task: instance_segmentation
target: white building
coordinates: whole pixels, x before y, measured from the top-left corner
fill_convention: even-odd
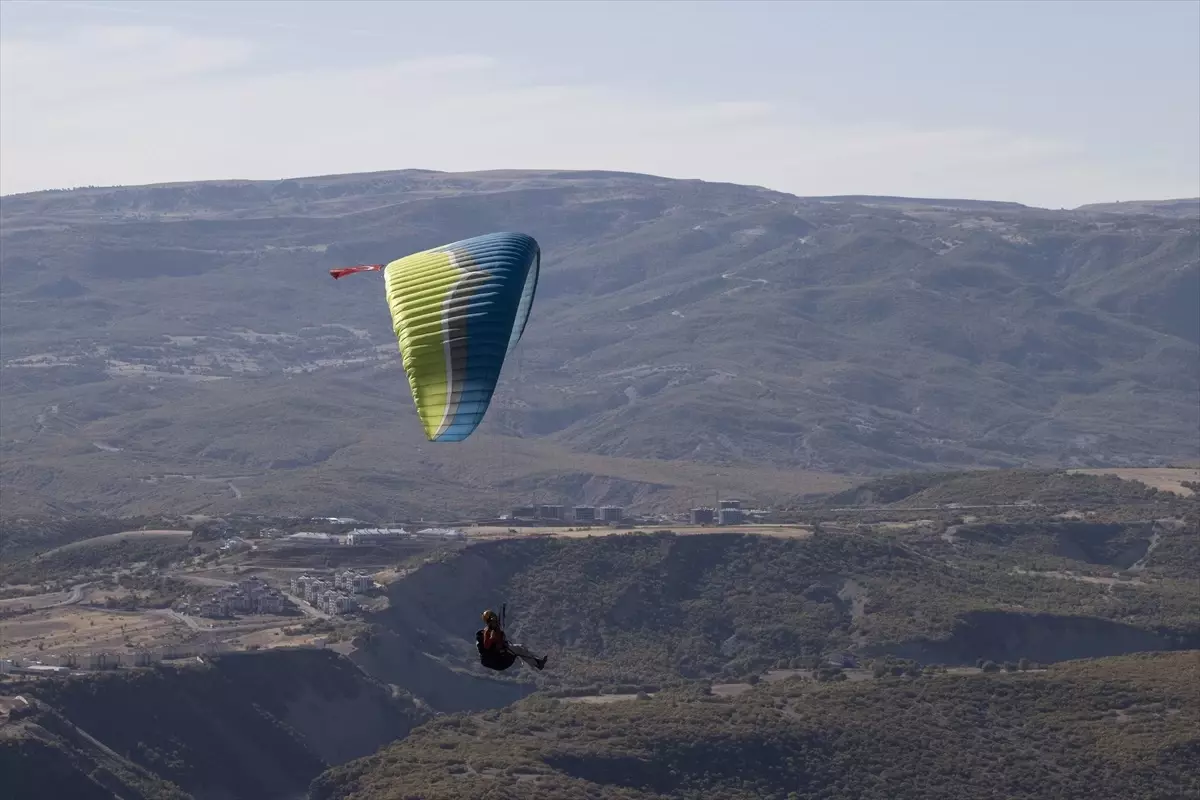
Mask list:
[[[120,659],[119,655],[106,652],[90,652],[87,656],[86,662],[88,670],[101,670],[114,668],[120,665]]]
[[[409,535],[405,528],[359,528],[351,531],[345,536],[344,543],[349,546],[381,542],[395,539]]]
[[[462,538],[465,534],[460,530],[448,528],[427,528],[417,532],[419,536],[423,536],[445,538]]]

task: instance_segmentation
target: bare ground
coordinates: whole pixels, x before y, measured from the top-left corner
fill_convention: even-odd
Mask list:
[[[178,641],[187,632],[184,627],[163,616],[139,612],[117,612],[92,610],[77,606],[65,606],[35,611],[29,614],[0,621],[0,651],[8,658],[29,658],[73,651],[110,650],[125,650],[127,641],[135,647],[149,647]]]
[[[1070,473],[1097,475],[1113,475],[1125,480],[1137,481],[1162,491],[1167,491],[1186,496],[1194,495],[1193,490],[1182,485],[1183,482],[1200,482],[1200,468],[1112,468],[1110,469],[1077,469],[1069,470]]]
[[[464,529],[469,539],[517,538],[546,535],[562,538],[581,538],[645,533],[667,529],[678,535],[708,535],[724,533],[737,533],[759,535],[780,538],[807,538],[813,534],[810,528],[797,525],[743,525],[722,527],[706,526],[674,525],[668,523],[630,528],[623,528],[568,526],[522,527],[514,528],[518,533],[511,533],[509,528],[498,526],[475,526]]]
[[[192,530],[132,530],[86,539],[68,544],[41,554],[41,558],[66,551],[107,544],[127,539],[160,538],[167,539],[176,538],[181,539],[191,536]]]

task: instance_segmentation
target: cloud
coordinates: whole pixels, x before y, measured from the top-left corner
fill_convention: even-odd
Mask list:
[[[962,129],[918,130],[887,124],[846,126],[812,122],[803,109],[741,98],[719,98],[695,105],[607,85],[565,85],[540,81],[482,53],[449,53],[441,57],[342,65],[314,60],[300,67],[283,68],[248,40],[193,35],[165,27],[114,26],[75,30],[57,39],[4,40],[0,46],[0,193],[52,188],[226,178],[270,178],[415,167],[450,170],[514,168],[608,169],[756,184],[800,194],[859,193],[983,197],[1049,204],[1072,204],[1109,196],[1098,192],[1117,178],[1087,163],[1070,143],[996,130]]]
[[[247,65],[254,50],[248,42],[235,39],[190,37],[168,28],[141,26],[103,26],[68,32],[60,41],[49,42],[32,40],[0,40],[0,102],[32,103],[32,109],[45,112],[59,109],[59,104],[102,99],[96,93],[136,91],[153,86],[166,87],[187,79],[221,74],[222,70]]]

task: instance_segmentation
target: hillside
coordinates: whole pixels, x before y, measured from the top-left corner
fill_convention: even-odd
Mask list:
[[[19,796],[209,799],[250,796],[352,800],[388,797],[701,798],[1014,798],[1077,797],[1081,786],[1102,783],[1101,798],[1183,797],[1198,744],[1194,685],[1200,659],[1200,497],[1114,476],[1042,470],[894,475],[792,509],[799,522],[731,530],[627,531],[604,528],[442,542],[402,554],[374,576],[386,585],[337,637],[338,651],[267,649],[221,655],[209,662],[47,679],[9,678],[0,684],[0,773],[14,777]],[[65,560],[68,572],[93,563],[107,569],[141,539],[175,548],[177,519],[142,520],[152,530],[123,533],[114,519],[42,520],[6,531],[8,552],[33,554],[12,569]],[[472,642],[481,609],[507,603],[511,637],[551,656],[547,670],[482,670]],[[233,572],[164,570],[174,580],[231,577],[246,563],[230,553]],[[212,520],[189,542],[214,548],[224,524]],[[65,585],[41,602],[72,602]],[[285,559],[284,577],[309,568]]]
[[[1200,647],[1200,600],[1194,591],[1200,556],[1195,500],[1175,499],[1146,509],[1140,521],[1112,509],[1087,519],[1005,515],[1005,508],[964,521],[951,510],[917,522],[827,523],[808,539],[727,533],[693,536],[662,533],[561,539],[541,537],[478,544],[447,553],[398,578],[388,588],[390,608],[368,616],[377,634],[352,657],[387,681],[409,672],[394,665],[401,654],[422,653],[479,673],[472,637],[481,609],[509,603],[511,636],[552,657],[554,668],[535,675],[520,669],[511,675],[549,689],[640,687],[687,679],[737,680],[846,653],[862,659],[892,654],[924,663],[972,665],[981,660],[1050,662],[1144,651]],[[1102,478],[1080,477],[1084,490],[1107,483]]]
[[[155,798],[284,797],[300,795],[309,781],[327,767],[372,753],[382,745],[403,736],[429,715],[410,700],[363,676],[350,662],[330,652],[278,651],[225,657],[212,665],[176,667],[48,679],[3,687],[6,693],[33,698],[34,706],[15,720],[0,720],[0,771],[14,797],[132,797]]]
[[[1098,800],[1153,800],[1193,796],[1200,787],[1195,771],[1200,712],[1194,688],[1200,652],[1120,658],[1060,665],[1043,672],[965,676],[938,674],[864,682],[818,683],[796,679],[759,687],[732,698],[681,692],[606,704],[584,704],[534,698],[498,712],[433,720],[376,755],[330,770],[313,783],[313,800],[465,800],[510,796],[549,800],[624,800],[725,798],[735,800],[971,800],[1088,797]]]
[[[1111,213],[1162,216],[1172,216],[1193,221],[1200,219],[1200,198],[1182,198],[1151,201],[1141,201],[1087,204],[1079,207],[1078,211],[1101,213]]]
[[[959,466],[1156,464],[1195,458],[1200,384],[1200,231],[1191,216],[1147,203],[1137,215],[1099,209],[1052,211],[1001,203],[857,197],[801,198],[757,188],[618,173],[499,172],[460,174],[410,171],[261,182],[237,181],[40,193],[5,197],[0,213],[1,455],[5,510],[124,513],[276,511],[396,516],[491,510],[531,496],[642,507],[685,507],[720,489],[775,503],[848,486],[820,474]],[[462,446],[430,448],[419,434],[377,276],[330,281],[331,266],[380,260],[492,229],[524,230],[538,237],[546,254],[533,317],[480,430]]]

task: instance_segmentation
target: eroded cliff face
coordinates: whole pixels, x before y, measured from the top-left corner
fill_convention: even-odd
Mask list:
[[[231,800],[248,797],[287,798],[303,797],[312,778],[327,768],[374,752],[381,746],[402,737],[430,715],[410,697],[366,676],[349,660],[328,650],[280,650],[223,656],[212,663],[35,680],[18,687],[34,704],[23,716],[0,727],[5,781],[22,788],[22,797],[192,797],[198,800]]]
[[[349,658],[366,673],[379,680],[400,685],[436,712],[478,711],[506,706],[536,691],[535,684],[508,680],[498,680],[470,673],[457,659],[439,657],[418,648],[408,631],[385,629],[376,634],[369,643],[351,653]],[[473,645],[467,659],[475,656]]]
[[[369,675],[385,683],[398,685],[437,712],[478,711],[506,706],[532,693],[538,687],[518,666],[499,675],[480,668],[472,634],[481,624],[478,616],[486,605],[498,608],[503,599],[492,595],[531,558],[528,547],[507,548],[470,547],[457,553],[445,563],[430,562],[388,586],[388,608],[369,616],[373,634],[358,640],[349,658]],[[509,623],[508,632],[519,637],[520,625]]]

